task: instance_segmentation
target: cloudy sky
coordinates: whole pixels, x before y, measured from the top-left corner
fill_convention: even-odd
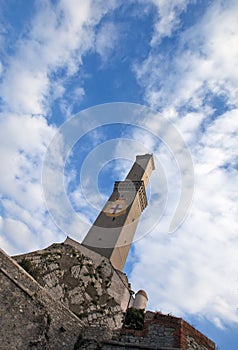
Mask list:
[[[238,320],[238,218],[237,201],[238,168],[237,155],[238,118],[238,2],[234,0],[133,0],[129,1],[73,0],[0,0],[1,31],[0,36],[0,104],[1,108],[0,131],[1,202],[0,207],[0,247],[10,254],[16,254],[44,247],[54,242],[62,242],[68,234],[81,241],[112,189],[114,180],[122,180],[133,163],[136,154],[153,153],[156,165],[148,190],[149,206],[144,212],[125,270],[129,275],[133,290],[146,289],[149,296],[149,308],[183,317],[215,341],[221,350],[233,350],[238,342],[237,328]],[[173,218],[179,206],[177,221]],[[176,221],[176,229],[171,231],[171,226]]]

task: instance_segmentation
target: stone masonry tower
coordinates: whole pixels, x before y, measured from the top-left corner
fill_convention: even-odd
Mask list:
[[[137,155],[136,160],[124,181],[117,181],[115,182],[113,191],[109,199],[100,213],[84,239],[82,245],[108,258],[116,269],[122,270],[125,264],[126,260],[135,232],[141,214],[147,205],[146,186],[147,188],[151,173],[154,169],[153,154]]]

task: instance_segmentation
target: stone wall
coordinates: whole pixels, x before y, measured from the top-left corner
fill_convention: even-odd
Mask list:
[[[181,346],[182,350],[215,350],[215,344],[209,339],[189,324],[186,321],[182,320],[181,335]]]
[[[140,344],[128,344],[116,341],[111,341],[100,343],[99,343],[95,341],[90,341],[86,344],[82,345],[81,350],[99,350],[97,349],[104,350],[181,350],[177,348],[166,348],[158,346],[153,347],[149,346],[149,347],[143,344],[139,345]]]
[[[31,349],[60,350],[64,349],[73,350],[81,332],[83,327],[83,322],[76,317],[73,313],[55,300],[28,274],[12,259],[0,250],[0,345],[0,350],[22,350]]]
[[[153,349],[157,349],[158,346],[164,349],[198,350],[215,350],[215,343],[182,319],[169,315],[164,315],[160,313],[147,312],[144,329],[140,331],[132,330],[122,330],[120,338],[120,342],[128,345],[137,345],[143,348]]]
[[[94,324],[103,327],[105,326],[113,330],[121,328],[124,315],[129,299],[129,286],[126,276],[113,268],[109,260],[69,239],[63,244],[54,244],[46,249],[15,257],[14,259],[27,268],[42,286],[56,299],[60,301],[88,325]]]
[[[164,315],[157,313],[150,313],[154,317],[146,318],[144,328],[143,330],[130,330],[124,329],[121,333],[120,341],[129,344],[137,345],[142,346],[149,348],[154,349],[159,346],[159,347],[169,349],[180,349],[180,339],[181,319],[171,316]]]
[[[82,349],[89,350],[99,349],[106,350],[161,350],[215,350],[215,344],[209,339],[180,318],[168,315],[164,315],[159,313],[147,312],[146,317],[145,325],[143,330],[137,330],[123,329],[119,332],[112,334],[106,339],[100,340],[100,335],[96,329],[90,329],[90,331],[83,334],[84,340],[84,344],[82,345]]]
[[[65,244],[71,246],[75,248],[83,255],[87,256],[93,261],[96,266],[100,265],[102,262],[107,263],[108,268],[113,271],[111,283],[110,288],[110,293],[114,298],[120,305],[123,311],[127,311],[126,310],[128,306],[128,301],[130,298],[130,284],[128,283],[128,279],[126,275],[122,272],[114,268],[109,260],[101,255],[87,248],[68,236],[64,243]]]

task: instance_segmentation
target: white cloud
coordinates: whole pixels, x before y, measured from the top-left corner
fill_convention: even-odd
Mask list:
[[[53,235],[57,241],[61,235],[58,230],[45,213],[46,209],[44,204],[41,183],[41,168],[43,157],[49,142],[55,132],[54,127],[48,125],[46,121],[43,117],[34,117],[27,115],[18,115],[5,113],[1,118],[0,136],[1,142],[0,160],[1,168],[1,182],[0,186],[1,198],[1,206],[5,214],[2,220],[2,227],[0,235],[3,242],[2,248],[11,254],[18,253],[44,246],[50,243]]]
[[[14,62],[10,69],[6,75],[5,79],[4,84],[1,89],[2,97],[8,104],[11,111],[17,111],[21,113],[43,114],[46,112],[45,107],[44,100],[48,91],[49,87],[49,82],[47,77],[46,72],[42,72],[38,70],[32,71],[27,69],[17,62]]]
[[[8,197],[19,198],[24,202],[26,206],[30,206],[31,202],[29,199],[35,197],[35,199],[39,197],[39,195],[35,195],[36,188],[38,193],[40,193],[40,173],[41,161],[48,143],[54,132],[54,128],[47,125],[47,124],[44,118],[35,118],[30,116],[24,115],[20,117],[12,114],[4,114],[1,119],[1,126],[0,130],[1,138],[1,149],[0,153],[1,175],[2,173],[0,188],[3,195]],[[34,191],[26,190],[33,184],[34,186]]]
[[[155,23],[154,30],[154,34],[150,44],[153,46],[159,43],[162,38],[167,36],[171,36],[172,32],[176,29],[180,22],[180,18],[179,17],[181,13],[185,10],[187,6],[190,2],[190,0],[173,0],[169,1],[163,0],[150,0],[156,6],[158,13],[158,18]]]
[[[236,20],[238,8],[237,7],[237,2],[229,1],[225,4],[219,1],[209,6],[207,11],[201,21],[183,32],[181,32],[178,38],[178,45],[171,56],[162,55],[152,47],[151,51],[145,60],[142,65],[137,65],[135,69],[138,79],[145,88],[146,92],[146,98],[152,106],[161,108],[161,106],[168,107],[169,105],[180,106],[186,103],[187,107],[200,108],[209,93],[223,97],[230,104],[237,104],[237,74],[235,69],[238,56],[238,50],[236,45],[238,33],[238,25]],[[156,29],[154,35],[156,38],[157,34]]]
[[[113,2],[107,5],[100,1],[94,2],[89,0],[79,4],[78,1],[72,0],[67,1],[63,0],[54,5],[45,0],[39,3],[36,14],[31,20],[31,26],[25,36],[17,42],[15,56],[9,58],[6,69],[0,89],[2,97],[8,109],[22,113],[45,114],[49,111],[49,93],[57,82],[57,72],[59,68],[67,70],[65,79],[77,73],[82,63],[82,56],[90,50],[94,50],[95,46],[99,51],[99,53],[108,55],[109,46],[109,41],[103,39],[103,33],[99,36],[95,44],[95,30],[94,26],[98,24],[104,14],[112,9],[117,5]],[[54,74],[54,83],[51,87],[51,74]],[[54,90],[51,97],[57,98],[58,94],[54,95]],[[61,85],[65,84],[61,77]],[[63,93],[63,86],[60,92]]]
[[[168,183],[168,204],[163,217],[159,224],[143,241],[138,241],[135,246],[135,253],[137,262],[132,272],[131,277],[134,289],[146,288],[150,299],[150,308],[158,309],[188,318],[190,314],[199,315],[210,320],[221,327],[231,322],[238,322],[237,308],[238,296],[236,292],[237,288],[237,272],[236,268],[238,261],[236,252],[238,243],[237,234],[237,220],[238,214],[237,203],[238,199],[237,186],[238,181],[237,162],[237,110],[233,110],[221,116],[208,125],[204,132],[199,132],[200,142],[196,134],[203,116],[194,120],[190,114],[178,121],[181,130],[185,131],[189,130],[189,140],[193,138],[196,142],[190,142],[194,159],[195,175],[195,193],[191,210],[185,223],[172,235],[167,235],[169,221],[173,213],[173,206],[177,199],[177,187],[179,183],[179,178],[169,162],[165,162],[166,156],[161,147],[154,155],[162,162]],[[154,207],[152,202],[142,221],[139,229],[143,233],[156,222],[159,208],[158,204]],[[157,170],[155,173],[156,179],[152,177],[152,191],[156,191],[156,186],[162,186],[158,179]]]
[[[221,226],[222,220],[219,216],[213,217],[213,223],[209,217],[208,210],[207,216],[203,209],[199,210],[197,203],[194,203],[193,213],[180,230],[171,236],[156,231],[142,241],[137,242],[135,247],[139,261],[134,268],[131,278],[134,288],[145,288],[149,294],[150,307],[175,314],[188,317],[188,314],[201,315],[211,320],[215,317],[223,324],[233,321],[238,323],[238,316],[236,312],[238,297],[235,292],[237,288],[237,278],[236,274],[237,258],[234,237],[224,236],[227,231],[226,226],[230,225],[229,218]],[[205,202],[203,198],[199,205]]]
[[[136,264],[130,276],[135,289],[145,288],[149,295],[150,307],[189,318],[189,314],[199,315],[210,320],[220,327],[233,322],[238,322],[237,307],[238,303],[237,284],[237,211],[238,198],[237,187],[238,180],[237,161],[238,112],[236,108],[238,92],[237,88],[238,84],[236,64],[238,60],[237,41],[238,36],[237,13],[238,9],[236,1],[218,2],[211,3],[201,21],[178,35],[178,45],[171,58],[161,54],[156,46],[163,35],[169,35],[178,24],[178,19],[172,19],[170,28],[158,30],[163,22],[159,19],[154,34],[151,51],[141,65],[137,63],[136,72],[138,80],[145,89],[145,99],[152,106],[162,110],[162,114],[172,120],[189,146],[194,160],[195,180],[195,193],[187,221],[171,236],[166,235],[169,219],[173,213],[171,204],[176,203],[176,179],[169,185],[173,176],[173,171],[169,163],[164,163],[168,184],[169,203],[164,216],[158,227],[147,237],[135,245]],[[146,226],[152,226],[157,213],[151,209],[151,215],[146,221]],[[227,112],[221,111],[213,101],[217,98]],[[156,118],[149,119],[147,125],[153,125],[156,131]],[[158,159],[164,159],[163,149],[158,149]],[[214,117],[215,108],[218,108],[219,117]]]
[[[106,5],[103,1],[85,1],[80,3],[73,0],[62,0],[55,3],[46,0],[36,4],[36,11],[28,23],[25,31],[14,44],[14,53],[6,53],[1,68],[2,76],[0,88],[2,100],[2,112],[0,132],[1,146],[0,156],[1,172],[1,182],[0,187],[2,195],[1,209],[4,214],[2,221],[1,241],[4,241],[3,247],[10,253],[40,247],[64,237],[53,223],[46,212],[41,185],[41,167],[48,144],[56,131],[56,127],[50,126],[45,117],[52,113],[50,109],[52,101],[59,98],[59,103],[63,104],[66,111],[71,112],[72,107],[67,105],[64,99],[67,80],[79,70],[82,64],[82,56],[90,50],[95,50],[95,26],[99,24],[104,15],[118,5],[113,1]],[[80,80],[71,97],[71,103],[80,101],[84,93]],[[108,50],[108,42],[104,42],[101,36],[100,49],[100,55]],[[57,175],[57,168],[51,173],[52,188]],[[60,156],[59,149],[54,151],[56,158]],[[76,233],[78,229],[75,224],[70,224]],[[16,238],[12,238],[15,228],[18,232]],[[29,241],[29,245],[22,246],[24,241]],[[36,244],[31,244],[34,239]],[[104,43],[107,48],[103,48]]]
[[[101,26],[101,27],[96,37],[96,50],[100,55],[104,61],[108,60],[108,59],[116,46],[119,36],[119,30],[114,23],[110,22],[108,22]]]

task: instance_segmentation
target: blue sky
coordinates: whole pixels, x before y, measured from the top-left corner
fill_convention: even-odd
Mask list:
[[[193,0],[82,1],[76,0],[43,1],[0,0],[1,31],[0,36],[0,99],[1,117],[0,138],[1,142],[0,159],[1,173],[0,246],[11,255],[44,247],[56,241],[61,243],[69,231],[75,239],[81,240],[110,193],[114,181],[123,179],[138,153],[154,153],[156,168],[148,190],[149,204],[143,215],[126,268],[134,290],[145,288],[149,296],[149,308],[183,317],[214,340],[221,350],[237,349],[238,297],[237,174],[238,94],[238,26],[237,22],[238,4],[236,0],[197,1]],[[78,128],[85,131],[64,157],[60,136],[53,157],[63,167],[64,189],[72,210],[80,217],[81,227],[73,216],[59,216],[66,203],[60,201],[58,190],[59,169],[55,167],[47,180],[51,191],[58,194],[58,200],[47,203],[42,182],[42,170],[45,165],[45,155],[54,136],[61,135],[62,125],[68,125],[71,117],[78,113]],[[161,122],[166,119],[179,133],[192,157],[194,176],[194,195],[186,219],[172,235],[168,233],[173,214],[181,194],[181,180],[186,173],[187,159],[179,157],[173,135],[160,134]],[[118,111],[125,106],[133,114],[139,104],[146,106],[148,114],[124,118]],[[102,125],[104,114],[108,113],[107,126]],[[87,124],[97,126],[92,130]],[[115,102],[124,102],[123,107]],[[190,188],[186,180],[186,191]]]

